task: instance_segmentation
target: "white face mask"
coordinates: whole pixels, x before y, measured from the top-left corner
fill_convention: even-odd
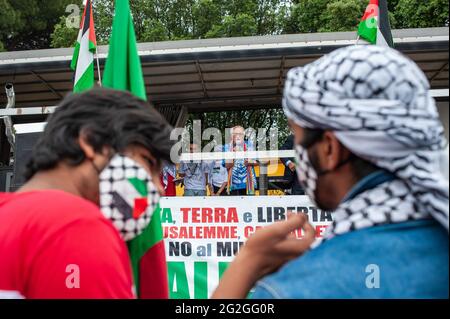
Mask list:
[[[309,159],[308,153],[306,149],[300,145],[296,145],[295,148],[297,155],[296,160],[297,158],[298,164],[296,166],[296,170],[299,181],[301,185],[304,189],[306,194],[307,194],[314,205],[316,205],[315,194],[317,184],[317,180],[318,176]]]
[[[139,235],[149,224],[153,214],[159,203],[160,195],[150,176],[144,168],[129,157],[117,154],[111,160],[108,165],[100,174],[99,179],[100,208],[106,218],[110,219],[125,241],[129,241]]]

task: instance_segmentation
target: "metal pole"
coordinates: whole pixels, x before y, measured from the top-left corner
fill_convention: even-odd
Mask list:
[[[12,121],[11,116],[4,116],[5,134],[13,152],[15,151],[15,136]],[[11,109],[15,108],[15,94],[14,87],[12,83],[8,83],[5,85],[5,89],[8,103],[5,109]]]
[[[95,53],[97,63],[98,77],[99,81],[98,82],[99,86],[102,86],[102,83],[101,74],[99,61],[98,54],[98,49],[96,46],[96,55]]]
[[[260,161],[259,164],[259,194],[262,195],[267,195],[268,189],[268,162],[266,161]]]
[[[96,45],[96,50],[95,57],[97,62],[98,78],[98,82],[99,86],[102,86],[102,82],[101,75],[100,67],[98,53],[98,49]],[[91,1],[92,8],[92,12],[91,13],[93,17],[94,11],[93,13],[94,7],[94,0]]]

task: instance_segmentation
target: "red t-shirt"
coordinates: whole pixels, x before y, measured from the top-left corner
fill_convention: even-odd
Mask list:
[[[106,219],[96,205],[84,199],[62,191],[54,190],[45,190],[20,193],[0,193],[0,297],[49,298],[134,298],[131,267],[128,253],[125,243],[110,221]]]

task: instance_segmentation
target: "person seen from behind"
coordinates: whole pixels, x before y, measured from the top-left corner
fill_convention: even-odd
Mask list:
[[[27,181],[16,193],[0,193],[0,298],[136,298],[129,255],[125,241],[134,238],[147,226],[163,192],[159,177],[163,161],[170,161],[170,150],[173,143],[169,138],[172,127],[151,105],[127,92],[105,89],[94,89],[85,93],[66,96],[49,118],[43,133],[33,150],[24,172]]]
[[[359,45],[341,48],[304,67],[295,67],[288,72],[283,95],[283,108],[295,136],[294,142],[299,180],[312,202],[320,209],[332,211],[333,220],[322,241],[314,241],[314,233],[305,221],[298,217],[290,217],[287,222],[272,225],[257,232],[249,239],[225,273],[214,294],[213,298],[245,298],[252,287],[255,288],[252,298],[449,298],[449,185],[439,169],[439,160],[448,143],[444,137],[444,131],[426,76],[412,60],[391,48]],[[300,226],[306,230],[303,240],[292,239],[291,231]]]

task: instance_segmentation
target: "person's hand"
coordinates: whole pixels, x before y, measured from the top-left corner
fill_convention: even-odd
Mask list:
[[[299,256],[308,249],[313,242],[315,237],[315,233],[314,229],[308,221],[306,215],[302,214],[290,214],[286,221],[277,222],[269,226],[263,228],[253,234],[248,240],[241,251],[243,260],[252,267],[259,278],[275,271],[287,262]],[[298,240],[292,232],[301,228],[304,230],[304,237]]]
[[[294,172],[296,167],[294,163],[293,162],[289,162],[288,166],[291,171]]]
[[[232,168],[233,168],[234,164],[234,160],[231,162],[226,162],[225,165],[226,169],[228,170]]]
[[[286,221],[277,222],[269,226],[263,228],[257,231],[250,237],[225,273],[212,297],[215,298],[245,298],[250,290],[259,279],[275,271],[287,262],[299,256],[307,250],[313,242],[315,237],[315,232],[313,227],[309,224],[305,215],[301,214],[291,214]],[[292,232],[301,228],[305,231],[302,239],[297,239]]]
[[[257,161],[253,160],[245,160],[244,162],[245,166],[255,166],[257,165]]]

